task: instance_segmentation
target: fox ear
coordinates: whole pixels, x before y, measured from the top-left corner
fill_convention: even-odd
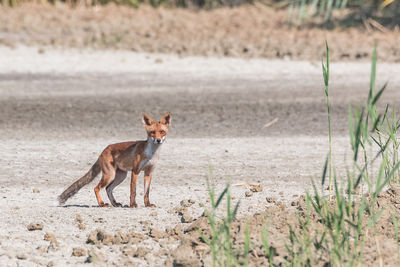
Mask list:
[[[142,119],[142,123],[143,121],[144,126],[149,126],[154,123],[153,122],[152,118],[148,115],[148,114],[144,113]]]
[[[162,117],[160,121],[163,124],[169,126],[171,123],[171,114],[170,112],[166,112]]]

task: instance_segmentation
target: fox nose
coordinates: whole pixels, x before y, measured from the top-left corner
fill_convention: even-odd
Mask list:
[[[163,141],[159,138],[157,139],[156,140],[157,143],[161,143]]]

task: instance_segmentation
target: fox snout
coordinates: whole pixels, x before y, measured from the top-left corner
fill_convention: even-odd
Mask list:
[[[156,138],[152,137],[152,139],[153,143],[158,144],[162,144],[164,142],[165,138],[165,137],[160,138]]]

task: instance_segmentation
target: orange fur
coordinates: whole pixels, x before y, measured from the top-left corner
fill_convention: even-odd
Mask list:
[[[112,193],[113,189],[121,183],[127,177],[127,172],[131,171],[130,198],[130,207],[138,207],[135,200],[136,192],[136,184],[139,173],[143,171],[145,175],[144,188],[144,202],[146,207],[154,207],[155,205],[150,203],[149,198],[150,185],[153,171],[158,157],[158,153],[161,146],[164,141],[171,123],[171,114],[167,111],[158,122],[154,122],[148,114],[143,115],[142,121],[148,135],[147,140],[141,141],[126,142],[113,144],[106,147],[99,157],[97,161],[89,171],[89,172],[66,189],[57,199],[59,205],[63,204],[67,199],[75,194],[81,188],[93,180],[101,170],[102,177],[99,183],[94,189],[99,206],[105,207],[110,205],[103,202],[100,193],[101,189],[106,187],[107,194],[110,201],[113,206],[122,206],[120,203],[116,202]]]

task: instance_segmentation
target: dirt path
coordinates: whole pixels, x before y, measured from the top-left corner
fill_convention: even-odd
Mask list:
[[[0,204],[2,208],[0,239],[0,263],[11,266],[46,265],[52,262],[57,265],[82,264],[87,258],[86,251],[91,251],[111,264],[123,265],[130,261],[142,265],[160,265],[168,258],[166,251],[177,246],[178,240],[159,240],[148,236],[149,229],[163,229],[180,225],[181,217],[170,211],[186,199],[195,199],[195,204],[188,208],[189,214],[196,219],[203,211],[207,196],[205,176],[212,165],[216,186],[220,191],[228,178],[234,183],[245,182],[262,183],[264,190],[245,198],[246,187],[233,187],[234,201],[241,200],[240,216],[263,210],[267,204],[264,198],[272,196],[286,203],[309,188],[311,179],[319,179],[327,149],[326,109],[319,63],[261,60],[223,59],[137,54],[131,52],[55,50],[38,53],[36,48],[22,48],[15,50],[0,48],[0,143],[2,171],[0,175]],[[145,209],[142,204],[142,179],[139,183],[138,209],[96,207],[92,183],[67,202],[67,207],[48,207],[57,195],[67,186],[87,171],[105,145],[114,142],[145,138],[139,117],[144,110],[157,117],[167,110],[173,113],[172,127],[154,175],[150,198],[158,207],[153,209]],[[345,151],[348,147],[346,123],[348,106],[366,96],[368,91],[369,63],[338,63],[332,65],[332,89],[335,159],[339,167],[343,166]],[[98,247],[86,243],[89,233],[98,228],[111,232],[133,232],[146,234],[139,244],[133,244],[133,248],[153,249],[153,253],[131,258],[122,245]],[[390,80],[390,85],[382,101],[398,104],[400,80],[398,64],[378,64],[378,85]],[[126,204],[128,200],[128,181],[115,190],[116,199]],[[28,223],[43,223],[43,230],[29,232],[26,228]],[[86,256],[70,258],[72,248],[84,248]],[[53,233],[59,245],[51,247],[52,241],[43,240],[46,231]],[[79,228],[75,220],[78,214],[86,228]],[[262,126],[276,118],[278,122],[267,128]]]

